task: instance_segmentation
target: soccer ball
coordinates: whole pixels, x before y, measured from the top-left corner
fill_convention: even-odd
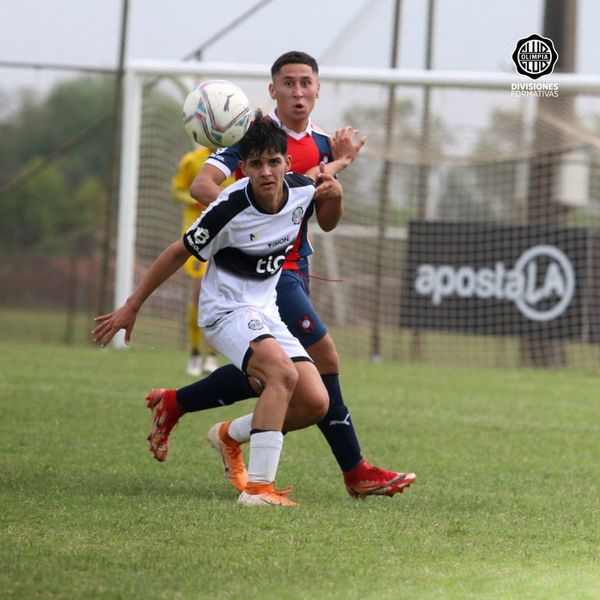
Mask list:
[[[251,111],[247,97],[243,91],[236,85],[224,80],[210,80],[202,83],[189,93],[183,105],[183,120],[184,128],[196,143],[212,149],[231,146],[240,140],[246,132],[249,126],[251,118]]]

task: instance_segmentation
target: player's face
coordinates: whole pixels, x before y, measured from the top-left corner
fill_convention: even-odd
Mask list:
[[[277,115],[284,125],[295,131],[303,131],[307,126],[309,116],[313,109],[319,94],[320,85],[317,76],[309,65],[301,64],[287,64],[276,74],[273,81],[269,86],[269,91],[272,99],[276,101],[276,109]]]
[[[262,207],[270,212],[274,212],[278,210],[283,200],[283,180],[285,173],[291,168],[291,161],[289,156],[278,153],[268,152],[250,154],[246,161],[240,163],[241,169],[245,176],[249,177],[256,200],[261,203]]]

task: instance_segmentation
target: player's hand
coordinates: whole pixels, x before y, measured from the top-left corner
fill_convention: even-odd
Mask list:
[[[331,140],[331,147],[334,160],[343,160],[350,164],[356,157],[366,142],[366,136],[362,136],[355,142],[354,137],[359,131],[350,126],[337,130]]]
[[[133,308],[126,304],[120,308],[110,313],[96,317],[94,320],[96,326],[91,333],[94,342],[100,344],[102,348],[108,344],[119,330],[125,329],[125,343],[129,345],[131,337],[131,333],[135,324],[137,313]]]
[[[322,161],[319,165],[319,171],[316,176],[316,186],[315,198],[319,200],[340,200],[343,195],[343,189],[340,183],[330,174],[326,172],[325,165]]]

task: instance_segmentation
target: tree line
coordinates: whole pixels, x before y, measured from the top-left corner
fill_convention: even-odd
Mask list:
[[[114,104],[114,78],[110,76],[84,76],[58,83],[44,96],[40,96],[33,90],[21,91],[17,109],[0,119],[0,249],[0,256],[4,259],[17,252],[33,255],[54,256],[65,254],[73,237],[83,232],[97,233],[104,225],[108,194],[113,137],[112,124],[112,111]]]

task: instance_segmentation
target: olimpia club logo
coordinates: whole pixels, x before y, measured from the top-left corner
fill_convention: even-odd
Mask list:
[[[533,34],[528,37],[518,41],[512,56],[517,72],[530,78],[535,80],[543,76],[551,74],[558,59],[558,54],[551,39],[543,37],[537,34]]]
[[[441,265],[423,264],[418,267],[414,287],[417,294],[431,297],[432,305],[440,305],[444,299],[454,296],[465,299],[471,298],[504,300],[513,302],[520,313],[532,321],[545,322],[555,319],[567,310],[574,296],[575,288],[575,271],[569,258],[559,247],[548,245],[535,245],[523,252],[510,270],[503,262],[496,262],[493,268],[487,267],[476,269],[470,266]]]

